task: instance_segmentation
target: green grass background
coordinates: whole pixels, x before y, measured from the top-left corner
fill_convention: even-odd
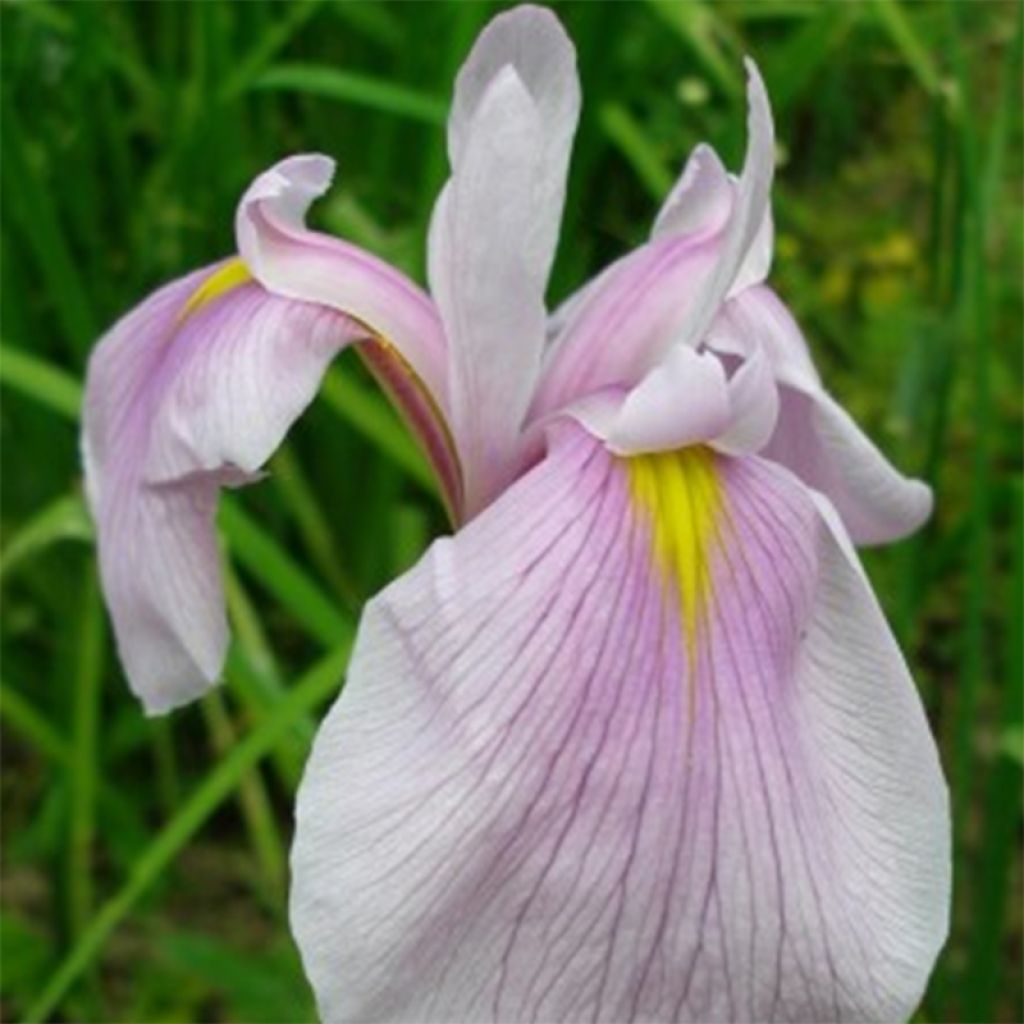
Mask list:
[[[353,358],[341,357],[316,403],[275,458],[269,480],[227,501],[221,518],[234,637],[224,686],[199,706],[153,722],[144,719],[122,680],[97,587],[90,526],[83,512],[75,427],[85,358],[102,329],[159,283],[232,250],[232,207],[251,177],[291,151],[322,150],[339,158],[337,185],[315,220],[420,276],[430,204],[445,173],[442,126],[453,75],[494,3],[47,3],[2,4],[2,59],[2,634],[3,820],[0,1018],[109,1021],[307,1021],[314,1015],[284,918],[292,797],[316,722],[337,690],[361,603],[416,558],[446,524],[420,458]],[[937,515],[916,539],[866,556],[871,575],[915,670],[952,784],[956,830],[954,929],[918,1017],[927,1021],[1021,1020],[1022,525],[1021,520],[1021,8],[1016,2],[647,2],[555,4],[578,45],[585,102],[552,301],[639,239],[691,146],[706,139],[736,167],[745,135],[741,55],[756,57],[773,97],[779,135],[775,285],[802,321],[829,386],[901,467],[931,480]]]

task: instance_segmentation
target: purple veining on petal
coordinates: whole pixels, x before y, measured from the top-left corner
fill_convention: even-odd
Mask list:
[[[828,543],[810,497],[786,471],[757,459],[714,456],[725,503],[707,572],[711,585],[694,658],[688,651],[680,606],[656,559],[649,518],[635,507],[623,467],[582,431],[568,425],[543,461],[455,537],[438,542],[419,566],[373,601],[361,628],[348,685],[318,737],[299,800],[291,917],[325,1020],[888,1020],[910,1012],[934,954],[934,910],[943,879],[928,866],[941,825],[937,764],[916,696],[880,619],[854,619],[857,650],[844,648],[847,622],[831,597],[864,606],[864,581]],[[875,721],[879,700],[901,723]],[[914,822],[892,811],[914,806]]]

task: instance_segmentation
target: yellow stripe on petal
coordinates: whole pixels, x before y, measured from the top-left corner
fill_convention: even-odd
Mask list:
[[[667,584],[676,588],[688,650],[695,654],[697,634],[711,592],[710,560],[720,531],[724,505],[714,452],[703,445],[674,451],[636,456],[628,459],[627,466],[633,500],[646,514],[650,522],[655,557]]]
[[[253,279],[251,273],[240,258],[236,257],[227,261],[223,266],[208,277],[202,283],[193,293],[183,307],[178,320],[183,321],[217,298]]]

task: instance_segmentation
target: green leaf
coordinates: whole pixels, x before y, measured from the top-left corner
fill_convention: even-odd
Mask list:
[[[219,520],[236,560],[288,609],[309,633],[329,648],[351,628],[350,620],[324,593],[321,589],[256,522],[237,502],[225,497],[221,499]]]
[[[93,540],[92,524],[80,495],[67,495],[58,498],[31,517],[7,542],[0,553],[0,579],[7,579],[13,571],[58,542],[65,540],[88,542]]]
[[[80,414],[82,398],[82,388],[79,382],[64,371],[54,367],[43,359],[3,343],[0,347],[0,382],[19,392],[69,420],[77,420]]]
[[[436,127],[444,125],[447,115],[447,104],[441,99],[379,79],[322,65],[302,63],[275,65],[257,77],[251,85],[254,89],[283,91],[317,96],[367,107],[382,113],[414,120]]]
[[[617,103],[610,103],[601,108],[600,115],[601,124],[606,134],[630,164],[653,199],[661,201],[673,184],[672,176],[654,147],[646,137],[641,127],[625,107]]]
[[[130,912],[139,898],[153,883],[219,806],[230,796],[246,772],[268,754],[296,720],[318,706],[337,690],[348,660],[353,635],[349,629],[340,644],[299,681],[281,704],[276,715],[263,721],[214,767],[140,856],[126,880],[113,896],[104,903],[88,928],[50,979],[25,1017],[27,1024],[39,1024],[47,1018],[67,991],[102,951],[109,936]]]
[[[432,492],[436,492],[436,483],[428,464],[392,409],[379,395],[359,385],[350,375],[339,369],[330,369],[326,375],[320,392],[327,405],[365,437],[375,444],[378,449],[411,478]]]

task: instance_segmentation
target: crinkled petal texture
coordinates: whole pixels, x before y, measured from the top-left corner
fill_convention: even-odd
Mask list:
[[[237,259],[195,273],[164,287],[117,323],[98,345],[89,364],[83,434],[87,489],[97,527],[98,549],[105,595],[112,615],[120,656],[132,688],[150,713],[165,711],[198,697],[218,679],[228,638],[213,516],[220,489],[250,481],[313,397],[327,364],[342,346],[366,334],[362,327],[324,307],[274,296],[250,279]]]
[[[786,470],[757,458],[738,459],[700,447],[628,460],[615,457],[578,426],[558,428],[547,457],[455,537],[438,541],[419,564],[375,599],[365,612],[346,688],[320,730],[299,796],[293,863],[292,924],[326,1021],[897,1021],[912,1013],[947,930],[949,827],[945,787],[920,702],[868,584],[819,513],[811,494]]]

